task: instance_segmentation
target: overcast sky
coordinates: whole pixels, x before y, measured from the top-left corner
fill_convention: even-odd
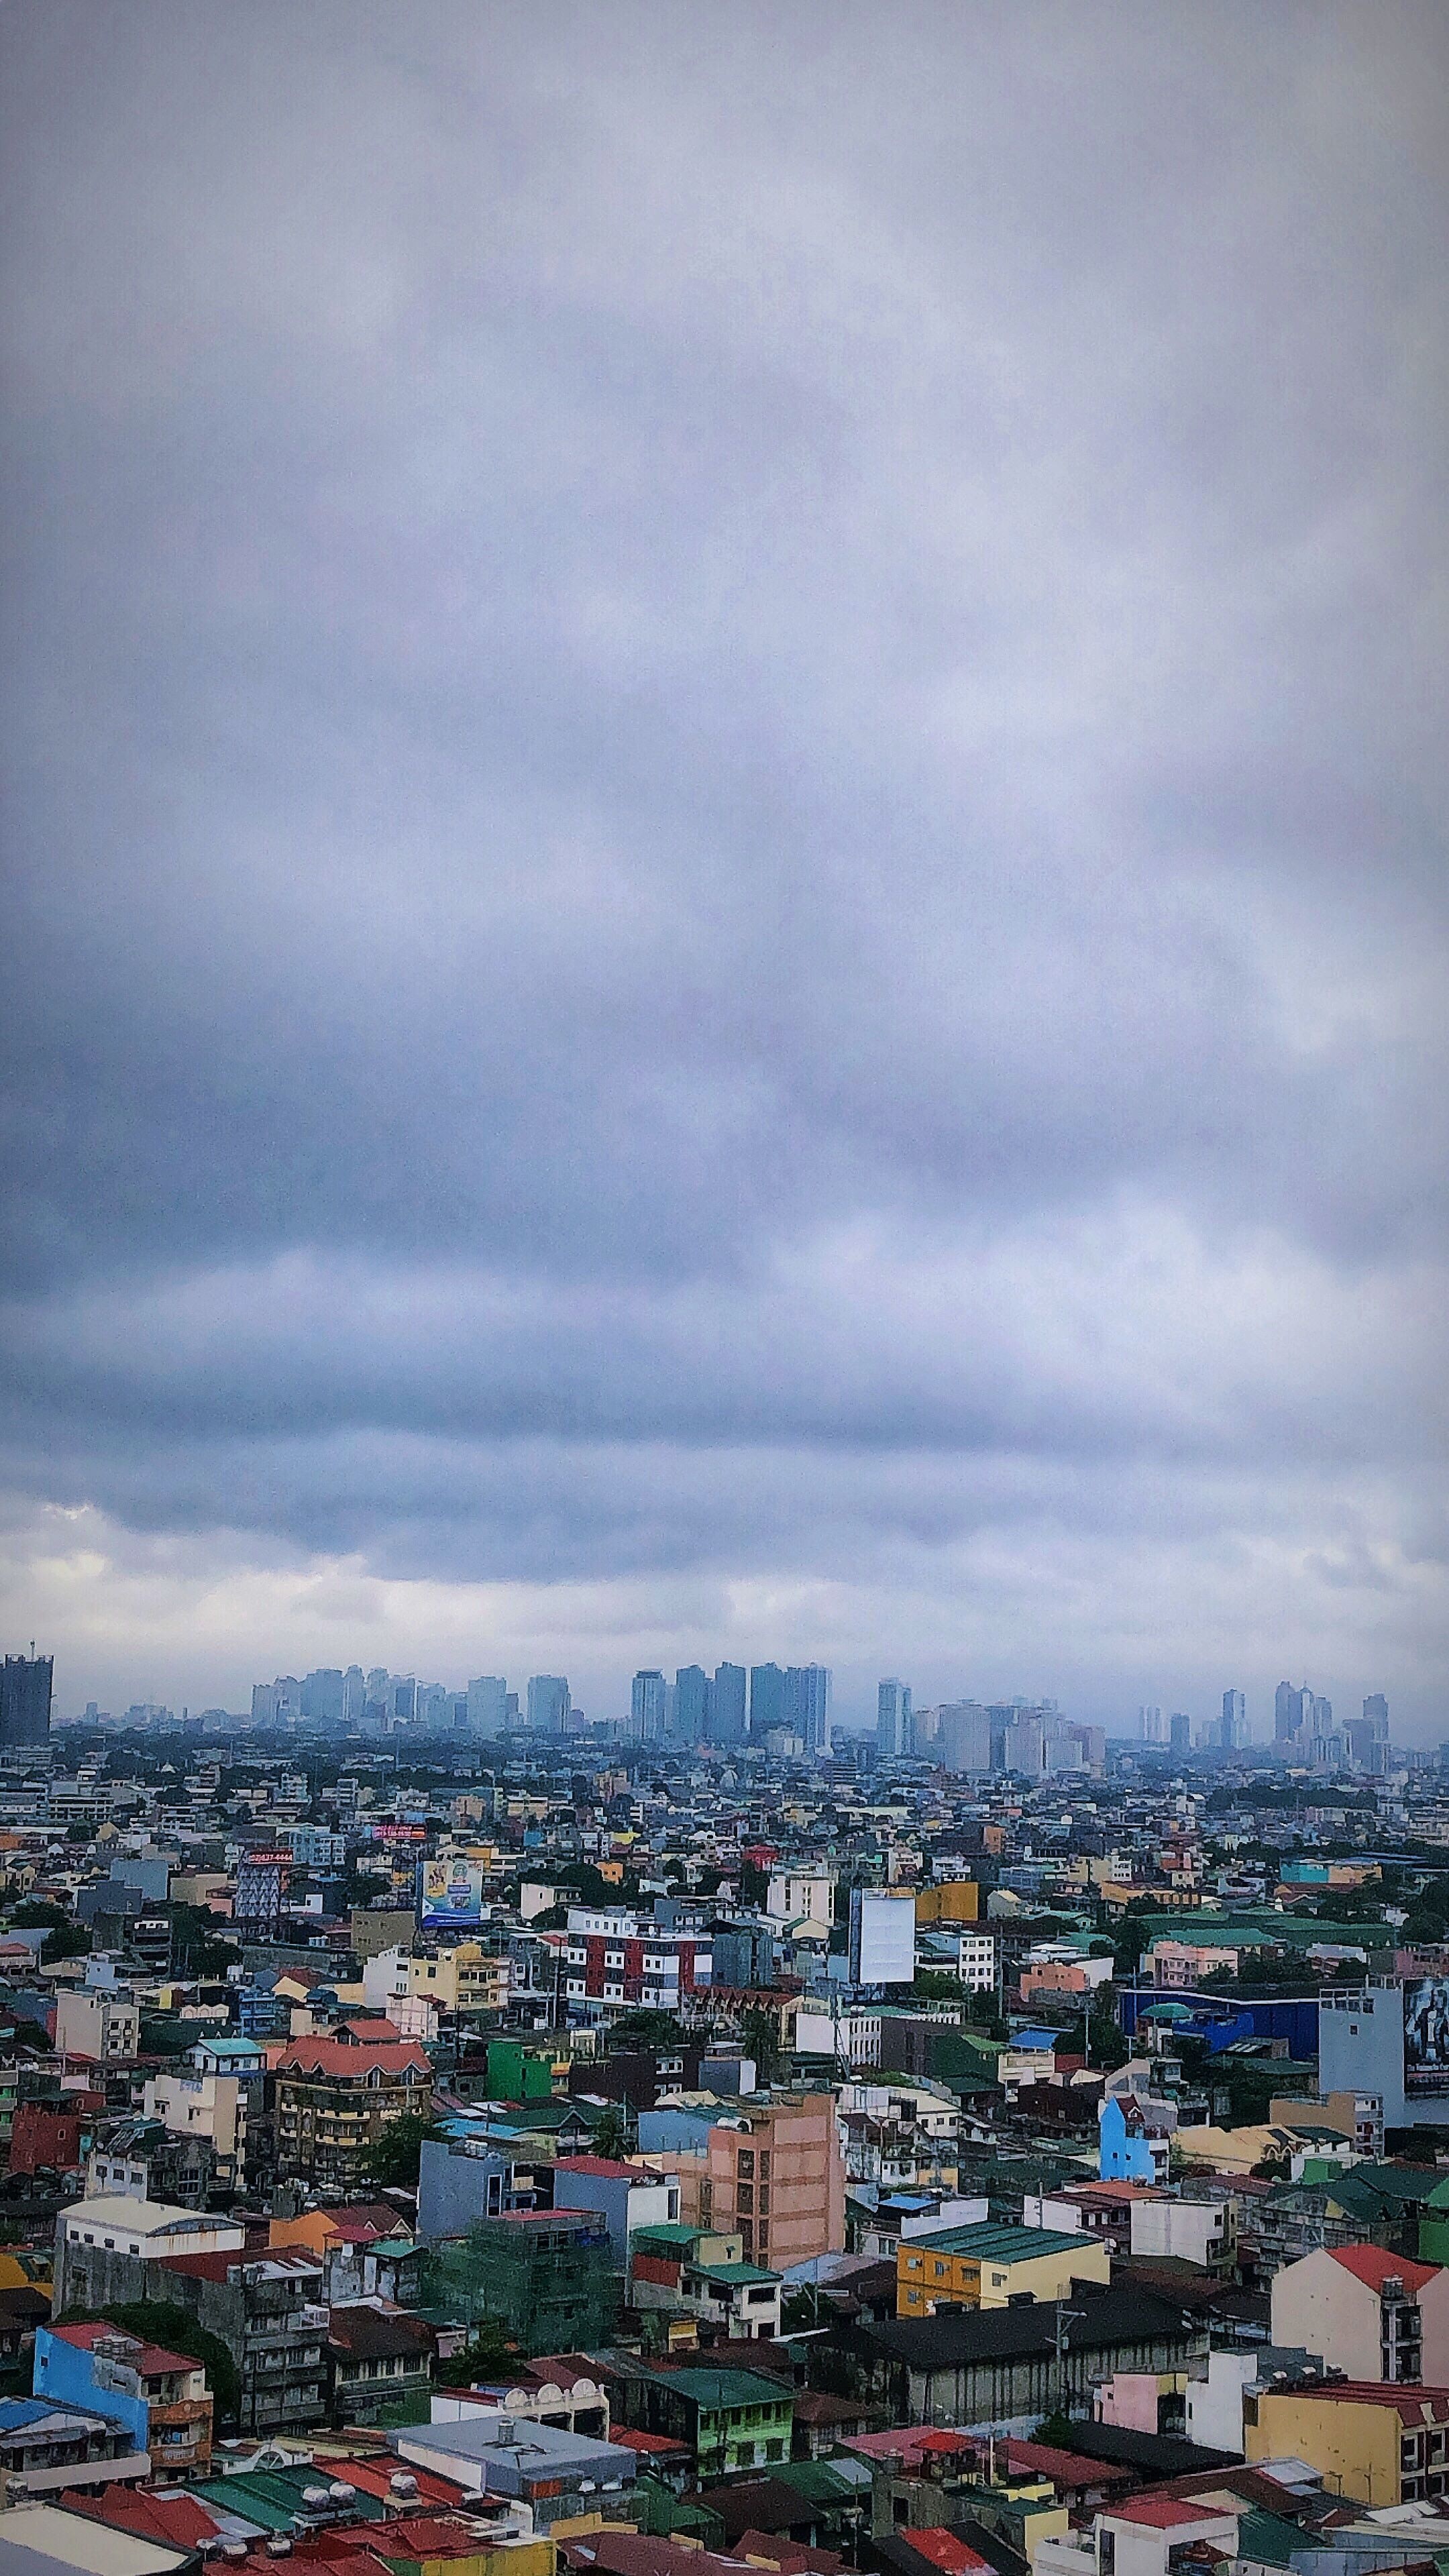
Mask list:
[[[6,1153],[3,1642],[54,1648],[60,1710],[153,1697],[241,1706],[253,1677],[357,1660],[444,1678],[563,1670],[590,1715],[618,1713],[634,1666],[820,1656],[850,1717],[896,1672],[924,1699],[1023,1691],[1114,1722],[1144,1699],[1204,1713],[1240,1684],[1262,1734],[1285,1674],[1349,1707],[1385,1688],[1403,1738],[1446,1735],[1445,422],[1449,19],[1441,5],[935,4],[441,6],[440,0],[13,0],[0,14],[6,430]]]

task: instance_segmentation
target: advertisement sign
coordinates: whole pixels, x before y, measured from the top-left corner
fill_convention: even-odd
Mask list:
[[[409,1851],[419,1849],[425,1845],[427,1838],[426,1824],[385,1820],[370,1824],[365,1830],[365,1838],[372,1843],[391,1849]]]
[[[1406,1983],[1404,1990],[1404,2046],[1405,2090],[1408,2095],[1449,2094],[1449,1976],[1426,1976]]]
[[[418,1918],[423,1929],[476,1927],[482,1921],[484,1898],[484,1872],[480,1864],[455,1857],[425,1858],[420,1870]]]

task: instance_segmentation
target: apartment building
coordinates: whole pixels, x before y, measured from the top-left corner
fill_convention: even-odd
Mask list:
[[[1365,2243],[1316,2250],[1278,2270],[1271,2284],[1271,2332],[1274,2345],[1303,2349],[1341,2369],[1354,2381],[1404,2384],[1422,2380],[1424,2329],[1419,2293],[1439,2277],[1437,2268]]]
[[[897,2316],[921,2318],[961,2309],[980,2311],[1006,2308],[1024,2299],[1039,2302],[1069,2298],[1076,2282],[1110,2283],[1111,2259],[1107,2245],[1080,2231],[1058,2233],[1036,2228],[987,2223],[950,2229],[901,2240],[897,2252]]]
[[[709,2130],[698,2215],[701,2225],[739,2234],[745,2259],[781,2271],[845,2247],[845,2172],[834,2098],[830,2093],[784,2093],[748,2102]]]
[[[387,2122],[407,2114],[429,2117],[433,2104],[432,2066],[423,2047],[414,2040],[375,2041],[335,2037],[307,2037],[281,2044],[275,2056],[277,2169],[282,2176],[329,2188],[348,2189],[362,2181],[361,2159]]]

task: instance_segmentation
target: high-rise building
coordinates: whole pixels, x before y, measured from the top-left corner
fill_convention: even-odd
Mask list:
[[[830,1668],[812,1664],[805,1667],[786,1668],[784,1695],[784,1723],[802,1742],[807,1756],[819,1757],[829,1753],[832,1680]]]
[[[53,1657],[36,1657],[33,1647],[30,1656],[6,1655],[0,1667],[0,1747],[26,1747],[46,1744],[50,1732],[53,1686]]]
[[[1386,1696],[1382,1694],[1372,1694],[1364,1698],[1362,1704],[1362,1716],[1364,1723],[1372,1728],[1372,1740],[1376,1742],[1387,1742],[1389,1738],[1389,1714]]]
[[[325,1725],[340,1725],[343,1713],[344,1675],[340,1668],[318,1668],[308,1674],[301,1684],[301,1714],[308,1719]]]
[[[685,1745],[696,1745],[705,1741],[709,1685],[704,1669],[696,1664],[677,1669],[674,1686],[671,1730],[676,1740]]]
[[[1307,1686],[1296,1687],[1285,1681],[1278,1685],[1275,1694],[1275,1712],[1274,1739],[1277,1744],[1291,1742],[1301,1734],[1311,1717],[1313,1695]]]
[[[766,1731],[785,1722],[785,1673],[778,1665],[771,1663],[750,1669],[750,1734],[761,1741]]]
[[[992,1721],[989,1711],[978,1703],[945,1703],[940,1708],[936,1751],[943,1766],[953,1772],[986,1774],[992,1769]]]
[[[531,1730],[556,1735],[566,1734],[571,1707],[569,1684],[564,1676],[536,1675],[530,1678],[527,1688],[527,1722]]]
[[[1005,1731],[1004,1767],[1007,1772],[1039,1780],[1046,1769],[1046,1729],[1041,1712],[1033,1710],[1021,1710],[1014,1714]]]
[[[894,1677],[878,1683],[877,1751],[884,1758],[902,1758],[911,1751],[912,1692],[910,1687]]]
[[[367,1702],[367,1685],[362,1669],[354,1664],[345,1670],[343,1687],[343,1723],[353,1724],[361,1721]]]
[[[1185,1756],[1191,1753],[1191,1719],[1189,1713],[1173,1712],[1170,1718],[1169,1744],[1171,1752],[1176,1756]]]
[[[504,1733],[506,1726],[507,1683],[504,1677],[486,1676],[470,1680],[467,1686],[467,1725],[470,1733],[486,1737],[495,1737]]]
[[[1139,1731],[1144,1744],[1161,1745],[1167,1741],[1161,1707],[1156,1705],[1141,1705],[1139,1709]]]
[[[665,1729],[667,1687],[663,1673],[655,1670],[640,1670],[634,1677],[631,1694],[631,1732],[636,1742],[657,1743],[663,1740]]]
[[[743,1744],[748,1736],[747,1704],[748,1677],[745,1668],[722,1662],[716,1669],[709,1689],[707,1711],[707,1737],[713,1745],[727,1746]]]
[[[1221,1744],[1225,1750],[1240,1750],[1248,1744],[1248,1735],[1245,1694],[1239,1689],[1224,1690],[1222,1699]]]

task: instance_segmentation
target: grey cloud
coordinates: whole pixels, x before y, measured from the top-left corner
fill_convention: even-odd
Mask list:
[[[1398,1531],[1441,1443],[1445,1126],[1443,851],[1445,27],[1434,9],[742,8],[699,22],[648,9],[150,5],[3,12],[7,378],[10,935],[0,969],[7,1074],[6,1437],[17,1492],[99,1503],[136,1527],[271,1533],[417,1575],[493,1551],[518,1572],[827,1566],[931,1549],[1021,1473],[1043,1511],[1165,1478],[1175,1528],[1235,1478],[1254,1524],[1301,1512],[1304,1556],[1333,1548],[1319,1477],[1357,1476],[1356,1524]]]

